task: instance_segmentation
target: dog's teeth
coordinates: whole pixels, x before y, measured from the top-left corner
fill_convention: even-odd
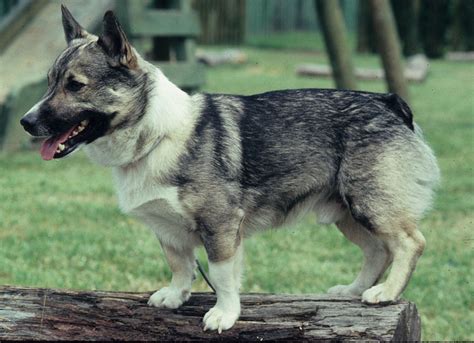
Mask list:
[[[75,129],[72,133],[73,136],[77,135],[78,133],[77,129],[76,131]]]
[[[59,144],[58,149],[59,150],[61,151],[65,149],[65,145],[63,144]]]
[[[85,127],[88,123],[88,122],[87,118],[85,121],[84,119],[81,123],[81,125]]]
[[[86,128],[84,126],[80,125],[80,127],[79,125],[77,129],[78,131],[79,132],[80,132],[84,130]]]

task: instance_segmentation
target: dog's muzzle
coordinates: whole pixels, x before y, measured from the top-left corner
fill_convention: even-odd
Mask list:
[[[20,123],[26,131],[32,135],[35,135],[38,119],[38,114],[34,112],[35,113],[29,113],[23,117],[20,121]]]

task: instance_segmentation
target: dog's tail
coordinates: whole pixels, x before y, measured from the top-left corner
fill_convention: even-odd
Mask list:
[[[388,93],[385,97],[385,101],[388,107],[403,120],[406,125],[413,131],[415,131],[415,128],[413,120],[413,114],[410,108],[406,102],[402,98],[396,94],[392,93]]]

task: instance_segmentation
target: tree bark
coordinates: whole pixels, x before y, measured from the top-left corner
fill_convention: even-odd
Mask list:
[[[370,0],[373,21],[376,34],[378,51],[381,57],[385,73],[389,91],[397,94],[409,103],[409,96],[407,82],[403,73],[403,69],[400,45],[398,36],[392,11],[388,0]]]
[[[219,335],[214,332],[203,332],[201,323],[203,315],[215,304],[215,295],[208,293],[194,293],[188,302],[176,310],[159,309],[147,306],[147,300],[151,293],[98,292],[83,292],[15,287],[0,287],[0,340],[29,340],[33,339],[62,340],[107,340],[240,341],[271,341],[358,340],[395,341],[420,340],[420,319],[414,304],[404,301],[384,306],[371,306],[363,304],[358,299],[325,295],[292,295],[246,294],[242,295],[242,315],[233,328]]]
[[[351,51],[347,41],[345,25],[341,9],[338,1],[328,0],[315,0],[315,5],[319,21],[323,34],[326,47],[334,74],[334,78],[337,88],[342,89],[356,89],[356,83],[354,73],[354,69],[351,58]]]

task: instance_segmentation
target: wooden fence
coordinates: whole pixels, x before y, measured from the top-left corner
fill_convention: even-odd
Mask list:
[[[118,4],[118,12],[122,22],[135,48],[151,62],[156,63],[169,79],[182,88],[189,91],[196,89],[204,83],[205,75],[203,66],[197,63],[195,55],[195,41],[200,32],[199,22],[189,0],[121,0]]]
[[[319,31],[319,26],[313,0],[193,0],[193,7],[199,14],[202,29],[199,41],[205,44],[236,44],[245,42],[255,36],[267,35],[278,32],[297,31]],[[355,31],[357,22],[357,9],[359,0],[340,0],[348,31]]]
[[[211,44],[240,43],[244,41],[245,27],[246,0],[195,0],[192,7],[198,12],[201,25],[201,33],[199,37],[199,42],[205,44]]]

